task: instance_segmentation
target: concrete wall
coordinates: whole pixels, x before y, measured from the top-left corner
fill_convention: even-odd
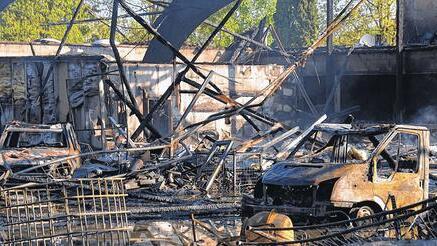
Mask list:
[[[268,85],[273,80],[283,71],[283,66],[270,65],[248,66],[240,65],[236,66],[230,65],[199,65],[200,69],[206,74],[211,70],[215,72],[213,79],[214,83],[227,95],[229,95],[238,102],[245,102]],[[159,65],[154,65],[138,63],[125,63],[125,69],[133,92],[136,97],[139,107],[143,113],[147,113],[147,108],[150,108],[153,101],[158,99],[171,84],[178,71],[184,68],[183,64],[175,67],[163,64]],[[170,102],[171,106],[166,107],[154,117],[154,125],[161,130],[163,135],[170,134],[164,130],[173,127],[177,123],[191,101],[194,95],[195,90],[196,89],[183,82],[178,90],[177,88]],[[225,105],[205,95],[202,95],[189,115],[186,120],[186,125],[204,120],[210,115],[225,109]],[[203,128],[202,131],[215,131],[221,135],[231,135],[248,136],[253,133],[250,128],[246,127],[245,120],[241,117],[237,117],[232,120],[230,125],[226,125],[224,119],[212,123]],[[135,130],[139,123],[135,116],[129,116],[129,128],[131,133]],[[199,76],[192,72],[188,72],[187,77],[200,83],[204,82]],[[119,85],[119,80],[118,76],[111,76],[111,80],[116,81]],[[169,107],[173,117],[164,117],[169,113]],[[109,70],[113,70],[116,67],[114,63]],[[269,113],[275,111],[268,108]],[[148,101],[152,101],[147,105]]]
[[[360,111],[353,113],[360,120],[368,121],[393,122],[395,111],[394,107],[395,101],[396,79],[396,53],[395,48],[368,48],[356,49],[351,55],[347,57],[347,49],[334,49],[333,58],[336,75],[340,74],[341,84],[338,100],[342,110],[355,106],[360,106]],[[422,117],[417,117],[426,109],[432,108],[437,116],[437,99],[434,95],[437,88],[437,46],[430,45],[418,47],[406,47],[403,54],[404,66],[404,77],[405,89],[401,95],[405,100],[405,121],[416,123],[429,123],[430,119],[424,122]],[[322,49],[317,51],[299,71],[310,98],[319,109],[323,108],[331,89],[332,81],[327,81],[326,66],[326,54]],[[266,54],[259,62],[259,64],[270,63],[282,64],[286,65],[281,57],[273,54]],[[298,109],[304,112],[297,113],[296,118],[305,118],[309,111],[306,104],[302,99],[302,95],[298,92]]]
[[[104,128],[111,127],[108,120],[107,115],[112,116],[123,125],[127,116],[130,134],[140,125],[136,116],[130,116],[130,111],[125,109],[118,97],[103,82],[101,72],[101,57],[65,56],[53,63],[53,74],[44,86],[43,82],[53,60],[49,57],[36,57],[0,58],[0,115],[2,124],[14,120],[18,120],[35,123],[73,122],[78,135],[81,142],[88,143],[95,148],[102,148],[105,143]],[[274,65],[245,66],[219,65],[200,65],[200,69],[206,73],[214,71],[213,81],[225,94],[242,103],[248,100],[264,88],[283,71],[283,67]],[[155,65],[129,62],[125,64],[125,68],[131,88],[135,96],[140,111],[146,114],[153,104],[172,83],[178,71],[182,70],[184,65]],[[161,132],[165,136],[169,135],[194,96],[195,89],[183,82],[163,109],[155,114],[152,122]],[[211,123],[201,131],[213,131],[222,137],[229,136],[251,136],[253,131],[240,116],[231,119],[231,124],[226,124],[224,119]],[[224,109],[224,105],[206,96],[202,95],[187,118],[185,125],[204,120],[210,115]],[[278,112],[291,112],[291,107],[292,95],[289,90],[285,90],[288,96],[281,102],[271,103],[264,109],[266,114],[273,116]],[[113,72],[109,77],[121,88],[118,74]],[[200,83],[204,81],[191,71],[187,77]],[[115,64],[110,63],[109,71],[116,70]]]
[[[8,42],[0,42],[0,57],[18,57],[41,56],[51,56],[55,55],[59,45],[57,44],[26,43]],[[109,60],[114,60],[112,50],[110,46],[95,46],[85,44],[81,45],[65,45],[61,51],[61,55],[66,55],[73,56],[77,55],[88,56],[103,56]],[[142,61],[148,46],[140,45],[117,45],[120,55],[124,60],[131,61]],[[206,49],[199,58],[197,62],[212,62],[216,61],[223,51],[219,49]],[[181,49],[181,53],[190,58],[191,58],[195,55],[196,49],[188,47]],[[34,54],[32,51],[33,47]]]

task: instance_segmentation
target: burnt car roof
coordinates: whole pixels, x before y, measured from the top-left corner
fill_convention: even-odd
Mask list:
[[[410,129],[427,131],[428,129],[425,127],[418,126],[402,125],[389,124],[367,125],[362,125],[340,124],[334,124],[325,123],[314,126],[314,131],[319,131],[331,133],[338,135],[358,134],[361,135],[374,135],[383,134],[388,132],[393,129]]]
[[[55,124],[51,125],[43,124],[33,124],[21,122],[14,121],[14,122],[9,123],[5,126],[5,130],[10,131],[46,131],[59,132],[63,130],[63,125],[66,125],[64,124]]]

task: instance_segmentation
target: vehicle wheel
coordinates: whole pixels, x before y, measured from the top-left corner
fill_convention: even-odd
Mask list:
[[[361,218],[370,216],[374,214],[374,213],[373,209],[367,206],[363,206],[359,208],[356,211],[356,213],[354,217],[357,218]]]
[[[350,214],[351,214],[351,218],[362,218],[371,216],[375,214],[374,209],[368,206],[360,206],[362,207],[358,207],[352,208]],[[364,238],[367,238],[373,236],[376,232],[375,228],[369,227],[356,232],[357,234],[358,235]],[[358,227],[375,223],[377,221],[374,217],[370,219],[357,221],[353,223],[353,226]]]

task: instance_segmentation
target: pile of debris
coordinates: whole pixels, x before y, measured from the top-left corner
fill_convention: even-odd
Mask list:
[[[248,232],[258,234],[269,241],[245,242],[249,244],[265,243],[274,245],[279,242],[264,231],[293,230],[295,237],[290,243],[338,244],[366,242],[365,236],[358,236],[354,233],[371,227],[379,236],[384,232],[391,233],[394,227],[399,238],[434,238],[435,200],[427,200],[429,160],[428,148],[435,157],[437,150],[429,146],[429,132],[424,128],[388,125],[364,126],[354,124],[348,112],[326,116],[319,113],[311,102],[306,102],[314,115],[314,123],[304,129],[289,126],[262,113],[258,110],[280,88],[290,75],[297,77],[296,70],[305,63],[326,37],[331,36],[364,0],[349,3],[311,46],[292,62],[283,49],[278,51],[289,63],[289,67],[265,88],[243,104],[225,94],[214,82],[215,72],[204,73],[194,63],[242,2],[237,1],[191,61],[183,55],[123,0],[115,0],[111,29],[111,42],[123,90],[106,75],[104,82],[141,123],[130,135],[111,118],[117,136],[112,149],[96,151],[78,142],[75,132],[70,124],[46,125],[33,125],[15,122],[6,127],[0,139],[1,156],[0,175],[0,197],[1,223],[6,232],[0,239],[3,244],[22,242],[58,244],[63,243],[103,244],[110,243],[128,244],[132,229],[128,221],[173,220],[192,217],[192,237],[188,238],[184,233],[177,234],[182,242],[198,243],[196,227],[213,235],[219,243],[228,244],[238,240],[238,234],[221,229],[213,223],[206,223],[198,218],[239,218],[242,201],[242,215],[253,216],[256,212],[276,210],[289,214],[303,216],[306,226],[296,228],[266,228],[242,227]],[[187,66],[175,76],[173,82],[145,116],[140,110],[126,78],[122,60],[115,44],[115,36],[119,6]],[[150,122],[179,85],[184,82],[196,89],[194,96],[169,136],[163,136]],[[199,134],[199,130],[212,122],[237,116],[243,118],[257,134],[249,139],[223,138],[207,134]],[[190,124],[186,120],[201,95],[205,95],[225,105],[225,109],[211,115],[204,120]],[[308,227],[310,219],[350,216],[351,210],[356,218]],[[400,232],[407,227],[409,233],[423,225],[433,227],[426,230],[426,236],[415,234],[406,236]],[[404,198],[398,184],[417,181],[408,192],[415,197]],[[417,215],[429,215],[428,223],[405,222]],[[328,119],[348,117],[342,124],[322,124]],[[203,81],[190,80],[186,76],[188,72],[195,72]],[[379,216],[383,219],[367,226],[360,223]],[[397,152],[385,147],[396,140]],[[391,199],[386,201],[374,201],[377,194]],[[381,211],[364,202],[372,201],[380,207]],[[65,39],[76,18],[75,14],[66,32]],[[386,182],[383,188],[376,185],[381,179]],[[405,132],[414,138],[399,138]],[[358,200],[374,192],[368,200]],[[408,202],[416,204],[404,207]],[[398,205],[409,209],[397,209]]]

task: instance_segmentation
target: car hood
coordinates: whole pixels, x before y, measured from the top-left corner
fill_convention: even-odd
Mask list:
[[[302,186],[311,185],[317,185],[321,182],[327,180],[341,177],[348,169],[346,164],[306,164],[285,162],[281,162],[276,164],[268,171],[263,175],[262,180],[262,184],[273,185]]]
[[[0,164],[4,165],[5,164],[9,165],[18,164],[38,164],[37,162],[48,160],[61,157],[68,155],[68,149],[60,148],[26,148],[24,149],[14,149],[0,150]]]

